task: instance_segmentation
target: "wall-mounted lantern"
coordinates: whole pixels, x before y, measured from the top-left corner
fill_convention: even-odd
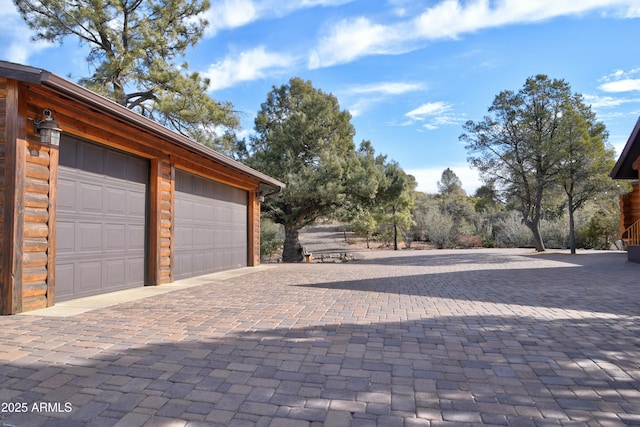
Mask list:
[[[44,109],[42,114],[43,118],[34,120],[36,133],[40,134],[41,142],[44,144],[58,146],[60,141],[60,137],[62,130],[57,126],[59,126],[53,117],[53,112],[49,109]]]

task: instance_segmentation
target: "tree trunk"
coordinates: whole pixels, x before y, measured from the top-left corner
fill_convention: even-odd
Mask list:
[[[394,205],[393,210],[393,221],[394,241],[394,250],[397,251],[398,249],[398,229],[396,219],[396,208]]]
[[[124,86],[123,79],[118,71],[112,77],[112,84],[115,101],[119,104],[128,108],[129,108],[128,101]]]
[[[299,230],[292,225],[284,224],[285,232],[285,237],[283,249],[283,256],[282,258],[283,262],[293,263],[294,262],[301,262],[303,259],[303,250],[301,245],[299,241]]]
[[[543,252],[546,250],[540,230],[539,225],[539,219],[535,219],[533,220],[524,220],[524,224],[532,231],[534,242],[536,252]]]
[[[569,221],[570,243],[570,248],[571,254],[576,254],[575,228],[574,215],[575,210],[573,206],[573,198],[571,194],[568,195],[569,215]]]

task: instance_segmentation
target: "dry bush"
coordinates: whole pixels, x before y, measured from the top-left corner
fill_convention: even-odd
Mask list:
[[[462,248],[479,248],[483,246],[483,240],[480,236],[474,235],[462,235],[458,237],[458,245]]]

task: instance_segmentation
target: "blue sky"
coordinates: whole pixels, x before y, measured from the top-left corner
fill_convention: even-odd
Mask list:
[[[640,0],[213,0],[207,18],[210,23],[206,36],[185,58],[191,69],[212,78],[211,97],[232,102],[241,115],[244,136],[250,135],[256,113],[273,85],[279,86],[296,76],[312,81],[315,87],[337,95],[342,108],[352,112],[357,142],[369,139],[378,153],[386,154],[418,179],[418,190],[434,193],[443,169],[450,167],[458,174],[467,193],[473,193],[480,184],[477,174],[467,166],[464,144],[458,141],[465,120],[480,120],[500,90],[520,90],[528,76],[539,74],[568,81],[574,92],[582,93],[610,132],[610,140],[619,155],[640,113]],[[77,40],[68,38],[62,46],[31,42],[29,32],[10,0],[0,0],[0,59],[40,67],[74,80],[90,73],[85,61],[87,49],[78,46]]]

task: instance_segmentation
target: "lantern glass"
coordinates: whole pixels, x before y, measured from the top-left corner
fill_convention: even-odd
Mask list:
[[[61,132],[58,130],[54,130],[56,129],[49,131],[51,132],[51,136],[50,143],[52,145],[58,146],[60,142],[60,138]]]
[[[41,142],[45,144],[49,144],[50,143],[52,131],[51,130],[46,128],[41,128],[40,131]]]
[[[49,118],[38,124],[36,128],[40,135],[40,139],[42,144],[59,145],[60,140],[61,130],[58,127],[57,122]]]

